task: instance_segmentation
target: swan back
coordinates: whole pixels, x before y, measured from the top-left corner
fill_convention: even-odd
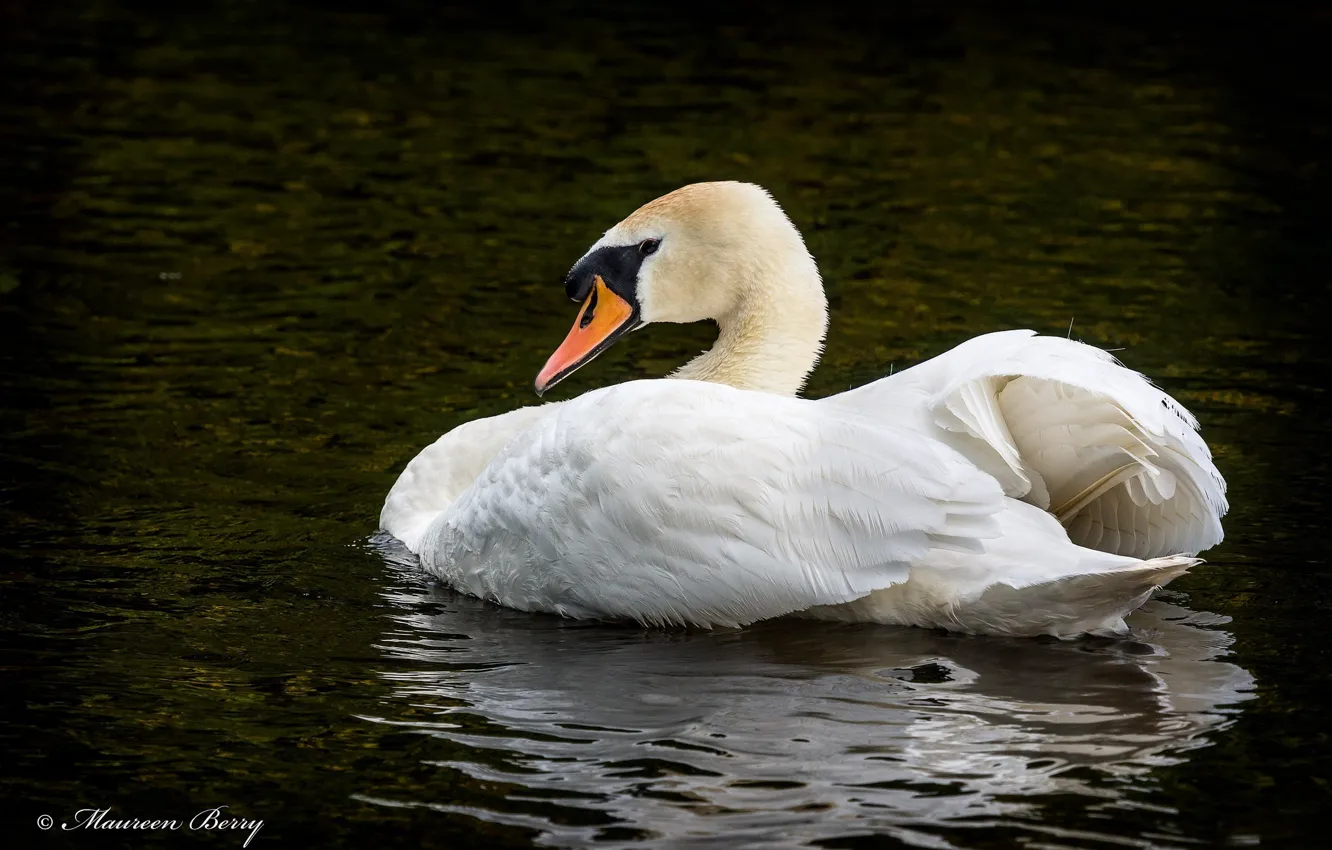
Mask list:
[[[995,533],[992,516],[1004,503],[996,481],[939,443],[834,406],[694,381],[638,381],[598,390],[570,401],[508,444],[452,506],[429,526],[421,545],[422,563],[453,586],[517,609],[553,611],[576,617],[632,618],[646,624],[739,625],[820,605],[841,603],[908,579],[909,565],[937,548],[981,551],[981,540]]]

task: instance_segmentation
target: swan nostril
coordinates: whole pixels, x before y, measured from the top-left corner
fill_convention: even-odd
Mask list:
[[[579,322],[580,329],[585,328],[593,321],[597,305],[597,298],[598,294],[594,288],[589,298],[588,304]]]

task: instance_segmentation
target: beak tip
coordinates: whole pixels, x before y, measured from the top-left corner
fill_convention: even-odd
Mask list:
[[[608,346],[625,333],[636,323],[637,308],[608,287],[601,276],[597,274],[594,278],[594,287],[584,301],[584,305],[569,333],[556,351],[552,354],[536,377],[534,389],[538,397],[599,354]]]

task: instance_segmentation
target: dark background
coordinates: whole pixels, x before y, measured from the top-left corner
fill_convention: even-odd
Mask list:
[[[1190,607],[1233,617],[1234,658],[1259,684],[1233,726],[1134,785],[1149,805],[1106,818],[1080,795],[1043,797],[1030,821],[1063,829],[1068,847],[1168,833],[1185,842],[1306,846],[1317,839],[1329,799],[1326,624],[1328,219],[1332,8],[1319,4],[1094,3],[672,4],[511,3],[465,8],[424,3],[4,3],[0,4],[0,626],[3,637],[3,797],[19,847],[39,837],[33,818],[94,803],[145,812],[191,811],[215,797],[266,817],[265,842],[527,845],[539,829],[355,801],[359,792],[500,806],[510,791],[423,770],[431,739],[359,727],[350,719],[378,702],[384,617],[440,600],[364,548],[388,485],[417,448],[459,422],[530,403],[530,380],[573,317],[558,281],[599,233],[644,201],[694,179],[751,179],[770,188],[805,234],[828,283],[834,317],[827,354],[809,389],[817,397],[871,379],[990,329],[1025,326],[1114,348],[1198,413],[1233,490],[1228,542],[1178,586]],[[709,342],[708,328],[655,328],[562,384],[563,397],[614,381],[660,375]],[[937,829],[960,846],[1003,846],[1038,835],[1007,821],[987,831]],[[170,840],[76,835],[68,845]],[[836,847],[874,843],[851,829]]]

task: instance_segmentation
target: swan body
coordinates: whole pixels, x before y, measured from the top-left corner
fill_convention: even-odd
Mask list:
[[[794,398],[818,359],[828,320],[821,279],[798,233],[766,191],[746,183],[691,185],[647,205],[606,233],[570,271],[565,290],[583,305],[573,328],[537,379],[541,393],[632,330],[654,321],[718,321],[718,343],[665,380],[635,381],[465,424],[444,435],[409,463],[386,499],[380,525],[418,554],[425,568],[459,590],[515,608],[582,618],[631,619],[647,625],[737,626],[781,615],[901,624],[1005,635],[1123,633],[1125,615],[1198,561],[1193,555],[1220,540],[1225,488],[1190,414],[1145,379],[1092,347],[1023,330],[986,334],[904,372],[821,401]]]

